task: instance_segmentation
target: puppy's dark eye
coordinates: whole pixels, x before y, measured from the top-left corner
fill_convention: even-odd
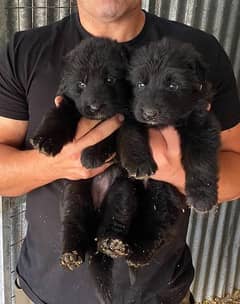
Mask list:
[[[136,84],[136,87],[139,89],[141,89],[145,87],[145,83],[144,83],[140,81],[139,80]]]
[[[81,89],[84,89],[86,86],[87,85],[83,82],[79,81],[77,84],[77,87]]]
[[[179,90],[180,86],[180,85],[174,82],[170,82],[168,85],[168,89],[172,91],[176,91]]]
[[[114,84],[116,80],[115,78],[111,77],[107,77],[106,79],[106,83],[110,85]]]

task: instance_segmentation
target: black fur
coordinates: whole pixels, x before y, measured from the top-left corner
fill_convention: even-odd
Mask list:
[[[92,119],[104,120],[118,113],[126,113],[129,99],[129,92],[126,80],[126,65],[127,61],[126,52],[120,44],[108,39],[95,38],[83,41],[66,56],[62,77],[57,95],[63,96],[63,100],[58,107],[53,108],[43,119],[31,142],[33,146],[42,152],[53,156],[60,152],[63,146],[74,139],[78,122],[82,116]],[[61,214],[63,229],[63,245],[61,261],[62,265],[72,270],[81,265],[87,252],[92,256],[90,266],[96,280],[99,291],[105,302],[111,303],[111,258],[105,256],[100,253],[96,255],[97,250],[96,239],[100,241],[104,238],[109,239],[114,233],[114,227],[109,231],[103,228],[98,230],[98,226],[103,227],[100,223],[109,216],[104,212],[109,204],[114,209],[121,199],[114,191],[116,182],[123,193],[129,192],[129,196],[124,199],[121,206],[128,209],[130,218],[130,208],[134,212],[134,207],[128,208],[128,201],[134,194],[135,188],[127,177],[121,187],[121,181],[126,174],[119,166],[115,165],[103,173],[92,179],[77,181],[63,181],[63,199],[61,203]],[[84,150],[81,156],[82,163],[88,168],[93,168],[103,164],[116,150],[115,134],[105,140]]]
[[[179,223],[185,207],[184,196],[168,183],[159,182],[149,179],[147,185],[140,180],[128,178],[126,171],[118,165],[114,165],[102,174],[86,181],[63,181],[64,196],[61,205],[61,212],[63,227],[63,254],[61,260],[62,264],[70,269],[78,268],[84,260],[87,252],[91,255],[90,268],[96,281],[100,295],[106,303],[112,303],[112,289],[111,272],[113,263],[112,259],[121,256],[125,256],[131,269],[151,263],[152,258],[161,252],[161,247],[175,240]],[[81,162],[88,168],[93,168],[102,164],[116,149],[122,165],[128,171],[129,175],[139,178],[148,177],[156,171],[157,167],[151,155],[147,137],[146,121],[141,121],[137,114],[139,105],[136,92],[143,92],[142,88],[134,89],[133,111],[139,122],[134,119],[129,108],[129,100],[131,96],[131,91],[126,76],[127,55],[124,49],[115,42],[107,39],[91,39],[84,41],[67,56],[62,79],[58,94],[65,98],[58,108],[54,108],[44,119],[32,140],[33,145],[41,151],[49,155],[55,155],[60,152],[64,144],[73,140],[79,119],[83,116],[93,119],[105,119],[117,113],[124,113],[126,121],[117,134],[112,136],[98,144],[88,148],[82,154]],[[134,75],[138,75],[138,62],[141,58],[141,51],[146,56],[152,54],[143,48],[137,52],[131,62],[130,80],[135,84]],[[152,99],[145,96],[141,100],[150,103]],[[141,284],[136,281],[135,285],[139,288]],[[199,73],[203,70],[199,64]],[[103,253],[96,254],[97,249]],[[154,71],[148,70],[155,76]],[[186,137],[181,136],[182,140]]]

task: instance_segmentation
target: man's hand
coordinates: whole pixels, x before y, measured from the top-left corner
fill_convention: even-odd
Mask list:
[[[82,118],[79,123],[75,139],[74,141],[64,146],[60,153],[53,157],[53,165],[59,178],[66,178],[71,180],[84,179],[92,177],[102,172],[111,165],[111,162],[107,162],[107,163],[95,169],[87,169],[82,165],[80,160],[82,151],[87,147],[95,144],[107,137],[120,127],[123,119],[122,115],[117,115],[103,122]]]
[[[153,157],[158,167],[158,168],[155,174],[150,177],[157,180],[165,181],[170,183],[177,187],[180,191],[184,193],[185,187],[185,173],[181,161],[181,154],[180,139],[178,134],[176,130],[172,127],[167,127],[166,129],[160,130],[153,128],[149,129],[149,141],[152,152]]]

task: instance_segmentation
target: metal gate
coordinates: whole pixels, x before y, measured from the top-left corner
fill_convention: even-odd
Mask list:
[[[187,240],[192,251],[196,274],[192,289],[197,301],[201,301],[206,297],[221,296],[230,293],[235,289],[240,289],[240,202],[236,201],[231,203],[220,206],[217,213],[212,212],[208,215],[200,215],[192,212]],[[232,62],[239,87],[240,83],[240,0],[144,0],[143,8],[163,17],[182,22],[204,30],[216,36],[227,52]],[[16,263],[26,228],[26,223],[24,217],[25,209],[24,198],[12,199],[5,198],[0,201],[0,304],[15,304],[14,284]],[[71,13],[75,6],[75,1],[65,0],[0,0],[0,46],[3,46],[13,32],[51,23]]]

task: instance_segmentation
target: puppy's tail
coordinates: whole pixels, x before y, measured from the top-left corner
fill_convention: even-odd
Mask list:
[[[97,296],[101,304],[111,304],[112,302],[112,293],[113,289],[112,282],[112,275],[113,259],[101,253],[97,253],[90,258],[89,265],[90,271],[95,283],[97,292]]]

